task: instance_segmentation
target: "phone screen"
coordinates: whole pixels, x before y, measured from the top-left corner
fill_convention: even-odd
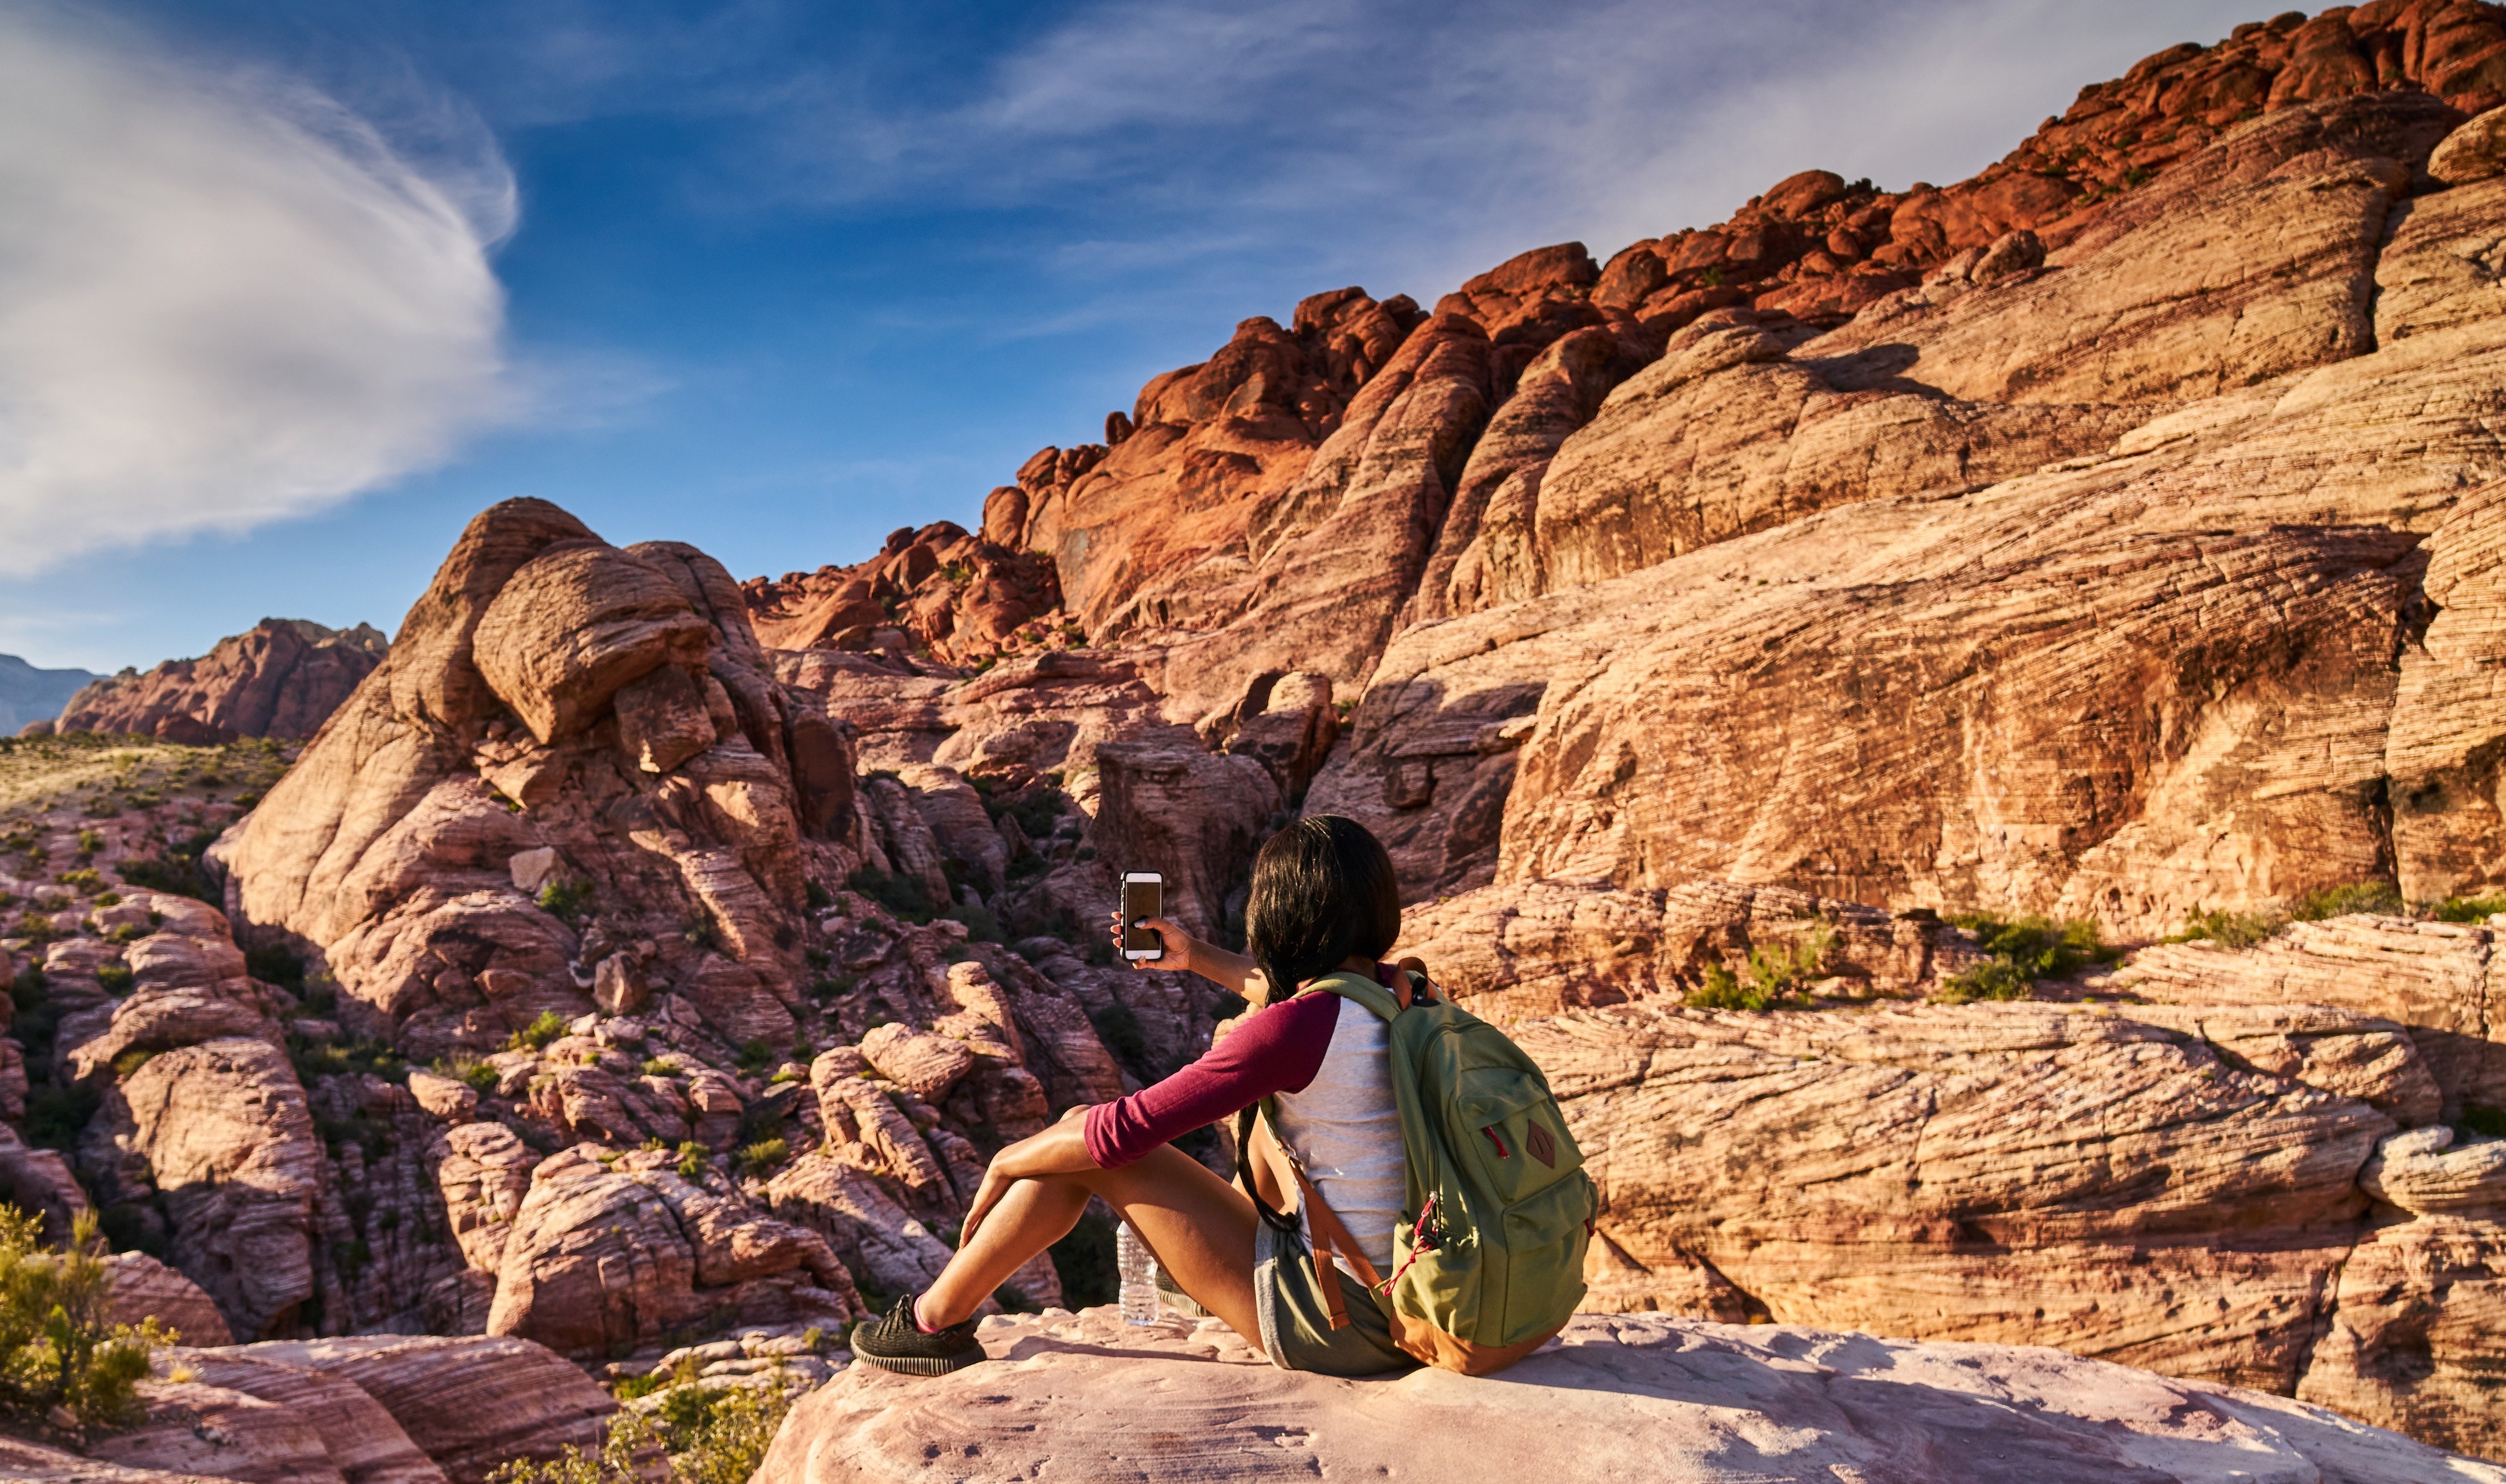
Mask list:
[[[1127,951],[1158,952],[1163,950],[1162,937],[1155,931],[1139,925],[1142,919],[1162,916],[1162,882],[1128,880],[1123,885],[1124,943]]]

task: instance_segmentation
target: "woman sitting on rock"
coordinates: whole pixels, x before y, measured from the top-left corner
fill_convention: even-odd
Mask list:
[[[1388,855],[1364,828],[1342,817],[1304,818],[1270,839],[1257,857],[1246,919],[1248,959],[1192,938],[1171,919],[1154,919],[1164,953],[1135,967],[1194,971],[1259,1004],[1194,1064],[1137,1094],[1071,1113],[1052,1128],[1004,1148],[992,1160],[966,1216],[959,1250],[933,1285],[854,1332],[856,1358],[895,1371],[937,1376],[984,1359],[972,1318],[984,1297],[1075,1226],[1092,1196],[1100,1196],[1137,1230],[1181,1290],[1285,1368],[1350,1377],[1410,1366],[1374,1297],[1342,1265],[1334,1267],[1350,1324],[1334,1329],[1309,1250],[1310,1231],[1285,1231],[1260,1219],[1249,1196],[1169,1144],[1172,1139],[1272,1097],[1281,1134],[1328,1203],[1385,1273],[1408,1189],[1402,1131],[1388,1078],[1387,1027],[1379,1017],[1311,984],[1339,972],[1389,982],[1396,972],[1378,963],[1399,933],[1398,886]]]

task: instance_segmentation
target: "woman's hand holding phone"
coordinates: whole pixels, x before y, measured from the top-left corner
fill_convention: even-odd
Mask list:
[[[1112,914],[1112,939],[1116,957],[1134,969],[1155,969],[1171,972],[1185,972],[1193,967],[1194,948],[1199,946],[1176,921],[1163,916],[1148,918],[1141,925],[1158,932],[1163,949],[1157,956],[1148,958],[1128,958],[1125,952],[1126,925],[1124,915],[1119,909]]]

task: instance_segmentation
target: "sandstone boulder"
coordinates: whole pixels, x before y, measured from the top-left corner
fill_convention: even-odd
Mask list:
[[[98,1172],[96,1186],[109,1203],[139,1203],[161,1210],[174,1265],[208,1292],[236,1335],[255,1337],[292,1330],[301,1305],[315,1292],[310,1225],[328,1166],[303,1090],[283,1054],[262,1041],[217,1040],[156,1055],[114,1086],[82,1139],[81,1161]]]
[[[2364,1203],[2357,1173],[2392,1123],[2367,1106],[2278,1078],[2238,1070],[2195,1037],[2093,1009],[2025,1004],[1885,1008],[1848,1017],[1791,1011],[1753,1015],[1632,1006],[1572,1012],[1518,1030],[1517,1040],[1546,1071],[1603,1198],[1593,1258],[1609,1279],[1595,1302],[1649,1308],[1634,1269],[1666,1274],[1673,1299],[1697,1291],[1701,1267],[1777,1323],[1821,1323],[1908,1337],[2043,1344],[2166,1372],[2288,1393],[2296,1386]]]
[[[114,1253],[105,1259],[111,1267],[111,1322],[134,1325],[153,1318],[183,1344],[194,1346],[224,1346],[233,1343],[228,1323],[209,1296],[196,1282],[142,1252]]]
[[[312,1431],[325,1456],[321,1461],[346,1484],[445,1484],[445,1471],[414,1443],[390,1411],[353,1381],[275,1359],[259,1346],[173,1351],[161,1358],[159,1367],[165,1375],[186,1374],[198,1386],[223,1389],[272,1407]],[[237,1470],[228,1455],[234,1439],[218,1437],[217,1431],[233,1431],[220,1423],[216,1431],[183,1428],[163,1434],[177,1449],[207,1448],[207,1458],[188,1462],[197,1470],[235,1478],[253,1476]],[[185,1465],[184,1453],[130,1447],[114,1453],[128,1463],[144,1458],[156,1467]]]
[[[1637,1317],[1577,1318],[1556,1344],[1489,1381],[1428,1369],[1390,1379],[1349,1381],[1273,1369],[1220,1324],[1127,1328],[1107,1310],[987,1321],[980,1334],[993,1360],[936,1382],[912,1382],[858,1365],[797,1406],[759,1471],[760,1484],[824,1484],[903,1476],[946,1456],[965,1477],[1015,1478],[1119,1467],[1141,1481],[1419,1474],[1464,1479],[1513,1476],[1660,1477],[1689,1481],[1993,1478],[2202,1482],[2233,1477],[2337,1478],[2370,1484],[2506,1478],[2498,1468],[2273,1396],[2180,1380],[2029,1347],[1932,1345],[1783,1325],[1743,1327]]]
[[[514,1459],[553,1460],[568,1446],[590,1450],[598,1443],[601,1421],[617,1409],[613,1398],[580,1370],[540,1346],[517,1338],[376,1335],[251,1345],[226,1354],[350,1384],[378,1406],[449,1484],[483,1484],[494,1467]]]
[[[552,1156],[537,1167],[502,1249],[488,1333],[519,1336],[565,1353],[599,1356],[612,1346],[641,1345],[683,1325],[715,1317],[755,1324],[817,1323],[839,1327],[860,1311],[847,1274],[818,1235],[757,1211],[739,1197],[681,1177],[669,1167],[676,1157],[661,1150],[621,1156],[588,1145]]]
[[[623,686],[665,663],[701,664],[712,634],[668,579],[633,557],[593,543],[555,547],[517,570],[480,618],[475,640],[479,672],[544,744],[583,728]]]

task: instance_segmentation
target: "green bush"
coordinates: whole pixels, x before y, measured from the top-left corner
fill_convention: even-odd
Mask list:
[[[2241,949],[2253,947],[2274,936],[2287,923],[2287,919],[2273,913],[2240,913],[2223,910],[2189,912],[2185,931],[2168,941],[2209,940],[2225,948]]]
[[[784,1162],[790,1152],[785,1138],[775,1137],[748,1144],[740,1150],[739,1163],[744,1173],[753,1176],[760,1176]]]
[[[92,896],[104,890],[103,880],[98,872],[90,868],[80,868],[61,872],[57,879],[60,884],[82,895]]]
[[[536,1051],[542,1049],[566,1033],[567,1021],[552,1010],[543,1010],[527,1027],[513,1032],[508,1041],[507,1048],[515,1050],[526,1049]]]
[[[2506,912],[2506,893],[2471,898],[2449,898],[2434,905],[2432,911],[2437,920],[2454,923],[2481,923],[2493,913]]]
[[[591,892],[587,884],[567,879],[547,881],[538,895],[537,903],[541,908],[571,927],[577,925],[590,909]]]
[[[2091,965],[2115,962],[2121,951],[2104,943],[2094,924],[2084,920],[2057,921],[2031,913],[2009,919],[1988,911],[1950,914],[1945,920],[1975,936],[1989,958],[1946,979],[1937,998],[1949,1004],[2027,999],[2037,978],[2067,976]]]
[[[100,1090],[84,1083],[62,1084],[47,1082],[29,1087],[23,1130],[26,1142],[34,1147],[68,1151],[100,1104]]]
[[[684,1141],[678,1147],[677,1151],[680,1157],[675,1167],[677,1173],[684,1179],[693,1181],[700,1179],[707,1166],[707,1156],[704,1148],[693,1141]]]
[[[869,898],[901,919],[917,924],[930,922],[934,906],[927,884],[918,877],[892,873],[865,865],[848,873],[845,883],[848,889]]]
[[[677,1383],[673,1377],[661,1386],[646,1386],[639,1395],[660,1394],[659,1404],[646,1411],[622,1411],[609,1421],[602,1446],[594,1455],[569,1445],[555,1461],[513,1460],[487,1474],[488,1484],[655,1484],[642,1462],[656,1453],[666,1459],[668,1484],[744,1484],[755,1473],[790,1404],[778,1389],[742,1387],[713,1389]]]
[[[2120,951],[2104,944],[2094,924],[2086,920],[2055,921],[2033,913],[2008,919],[1992,913],[1975,912],[1949,915],[1948,922],[1976,936],[1986,952],[2008,960],[2030,979],[2066,976],[2093,964],[2111,963],[2120,957]]]
[[[136,1396],[136,1385],[149,1374],[152,1349],[170,1340],[152,1318],[136,1328],[110,1323],[112,1272],[104,1263],[94,1217],[80,1216],[66,1250],[49,1253],[40,1245],[41,1219],[0,1204],[0,1410],[28,1426],[49,1419],[55,1407],[65,1411],[82,1431],[135,1423],[144,1413]]]
[[[96,971],[96,977],[101,988],[108,994],[118,998],[130,994],[135,982],[135,972],[125,964],[108,963],[99,966]]]
[[[2464,1110],[2461,1126],[2471,1133],[2491,1138],[2506,1137],[2506,1110],[2470,1103]]]
[[[316,1078],[329,1076],[373,1075],[390,1082],[406,1082],[407,1063],[388,1045],[368,1038],[317,1042],[292,1033],[287,1038],[288,1054],[301,1081],[309,1086]]]
[[[1711,964],[1706,967],[1702,985],[1686,993],[1685,1004],[1696,1008],[1762,1011],[1772,1007],[1772,998],[1754,983],[1745,984],[1727,968],[1720,964]]]
[[[963,904],[952,908],[940,915],[948,919],[956,921],[967,927],[971,941],[997,943],[1003,941],[1003,931],[995,915],[981,905]]]
[[[2389,882],[2369,881],[2322,889],[2300,897],[2290,908],[2292,920],[2313,922],[2344,915],[2366,913],[2395,915],[2403,913],[2406,907],[2399,890]]]
[[[641,1064],[639,1070],[642,1076],[666,1078],[676,1075],[680,1069],[674,1060],[662,1057],[652,1057],[644,1060]]]
[[[2015,1001],[2028,998],[2032,991],[2032,981],[2013,961],[1995,957],[1970,967],[1945,981],[1938,997],[1944,1003],[1960,1004],[1978,1001]]]
[[[1823,922],[1812,922],[1791,941],[1761,943],[1748,952],[1739,975],[1721,963],[1707,966],[1702,985],[1687,993],[1685,1004],[1700,1008],[1763,1011],[1808,981],[1821,975],[1835,940],[1834,928]]]
[[[254,978],[283,987],[292,995],[301,996],[304,991],[305,975],[302,957],[282,944],[267,944],[248,949],[245,956],[247,972]]]
[[[125,1081],[158,1053],[154,1049],[134,1047],[116,1056],[111,1065],[117,1080]]]
[[[438,1058],[431,1068],[436,1074],[461,1081],[483,1096],[492,1092],[500,1080],[500,1075],[496,1069],[466,1055]]]

